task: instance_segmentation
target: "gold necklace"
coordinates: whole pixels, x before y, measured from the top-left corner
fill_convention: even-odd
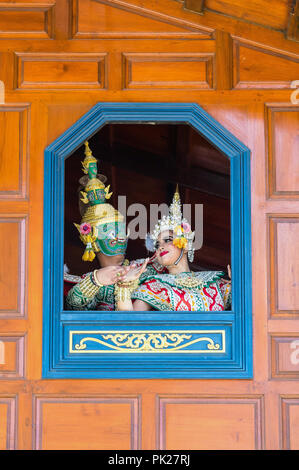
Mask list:
[[[194,272],[192,272],[188,275],[186,275],[184,272],[184,275],[186,277],[178,278],[179,275],[176,276],[175,280],[175,284],[179,287],[191,288],[195,288],[202,287],[204,283],[203,283],[201,279],[199,279],[195,276]]]

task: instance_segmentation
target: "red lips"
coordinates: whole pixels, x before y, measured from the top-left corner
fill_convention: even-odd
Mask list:
[[[168,251],[164,251],[160,253],[160,257],[161,257],[168,253]]]

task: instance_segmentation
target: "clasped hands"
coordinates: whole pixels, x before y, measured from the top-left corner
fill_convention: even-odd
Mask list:
[[[140,276],[145,270],[149,260],[147,257],[141,266],[138,266],[134,263],[128,266],[109,266],[96,270],[95,273],[96,278],[99,283],[104,286],[108,285],[112,285],[118,283],[125,283],[139,279]]]

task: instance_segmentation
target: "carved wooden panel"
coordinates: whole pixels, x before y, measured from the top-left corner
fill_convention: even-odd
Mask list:
[[[288,450],[299,450],[299,396],[282,396],[281,399],[281,434],[282,448]]]
[[[215,397],[165,397],[159,399],[159,449],[182,449],[207,450],[212,449],[216,450],[239,449],[263,449],[263,420],[262,416],[263,400],[261,396],[224,397],[219,396]]]
[[[0,184],[0,199],[20,199],[27,198],[28,194],[28,162],[29,158],[28,145],[29,115],[29,106],[8,104],[6,105],[0,105],[0,171],[1,175]]]
[[[289,88],[292,81],[297,79],[299,75],[299,55],[285,51],[281,51],[267,46],[256,43],[242,41],[234,38],[234,48],[233,59],[234,65],[233,69],[234,83],[234,88],[259,88],[264,89]]]
[[[52,38],[53,16],[53,5],[42,3],[20,3],[4,2],[0,4],[0,38],[24,38],[28,39],[39,38]]]
[[[107,56],[105,53],[87,53],[16,53],[16,64],[15,87],[19,89],[35,89],[52,88],[56,89],[65,88],[106,88],[106,80]]]
[[[272,364],[271,371],[271,378],[288,379],[299,379],[299,335],[277,334],[271,336],[271,360]]]
[[[74,38],[125,38],[129,37],[138,38],[148,38],[155,37],[162,38],[173,37],[171,38],[190,36],[193,38],[205,39],[211,37],[212,32],[211,28],[201,26],[195,21],[190,19],[191,16],[180,10],[180,6],[178,6],[176,15],[165,13],[152,6],[151,2],[134,3],[129,1],[117,0],[72,0],[72,9],[71,13],[72,23],[72,33]]]
[[[0,249],[2,260],[0,267],[0,317],[8,318],[21,317],[25,316],[26,312],[26,294],[25,290],[26,286],[27,268],[27,221],[26,216],[21,217],[15,216],[8,216],[0,214]]]
[[[139,449],[140,423],[139,399],[135,397],[119,397],[115,396],[107,397],[77,397],[71,396],[43,397],[35,397],[34,419],[35,423],[35,449],[68,449],[72,450],[79,449],[91,450],[98,449],[108,450],[113,449]]]
[[[0,450],[13,450],[17,448],[17,430],[16,428],[17,424],[17,420],[16,411],[17,413],[16,404],[16,397],[2,396],[0,394]]]
[[[277,316],[292,317],[299,314],[299,253],[298,247],[299,231],[299,216],[293,217],[291,215],[283,215],[269,216],[269,246],[270,276],[269,280],[270,298],[270,315]]]
[[[158,53],[154,54],[146,53],[123,54],[124,61],[123,64],[124,68],[123,75],[123,87],[132,89],[141,88],[194,88],[211,89],[214,85],[214,54],[210,53],[197,54],[195,53]]]
[[[248,22],[256,23],[269,26],[270,27],[283,30],[286,27],[288,15],[288,0],[272,0],[270,5],[268,0],[261,0],[248,2],[244,2],[244,0],[205,0],[205,8],[233,17],[239,18]]]
[[[0,333],[0,346],[2,350],[0,354],[0,379],[19,378],[23,378],[25,374],[25,335],[20,336],[4,334]]]
[[[268,159],[268,193],[269,197],[280,198],[298,198],[299,194],[299,160],[298,156],[299,142],[299,107],[293,106],[270,106],[266,108],[267,137]]]

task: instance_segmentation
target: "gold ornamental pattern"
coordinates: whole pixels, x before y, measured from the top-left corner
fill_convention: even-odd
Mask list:
[[[212,331],[221,335],[222,341],[222,346],[211,337],[206,335],[197,336],[191,332],[110,332],[97,332],[98,337],[90,336],[84,336],[79,342],[75,342],[74,351],[72,348],[72,335],[78,333],[84,333],[84,332],[71,331],[70,352],[87,352],[91,353],[114,352],[156,353],[163,352],[174,352],[178,351],[191,353],[200,352],[225,352],[225,335],[223,330]],[[102,349],[92,350],[87,348],[87,342],[94,342],[106,348]],[[204,349],[194,349],[194,345],[201,342],[207,343]],[[208,333],[206,330],[199,333]],[[86,333],[97,333],[92,331]],[[191,347],[192,345],[192,349],[186,349]]]

